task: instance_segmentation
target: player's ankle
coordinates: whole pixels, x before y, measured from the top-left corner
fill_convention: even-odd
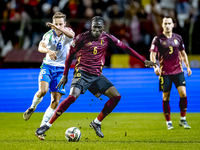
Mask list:
[[[186,120],[186,116],[182,117],[181,115],[180,120]]]
[[[48,122],[45,124],[49,127],[50,127],[52,126],[53,125]]]
[[[172,125],[172,123],[171,119],[170,121],[166,121],[167,126],[170,122]]]
[[[94,121],[96,124],[101,124],[101,122],[96,118]]]

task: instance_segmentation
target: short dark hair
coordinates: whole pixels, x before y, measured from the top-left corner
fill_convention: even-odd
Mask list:
[[[57,12],[53,15],[52,19],[59,18],[63,18],[65,22],[66,20],[66,15],[61,12]]]
[[[92,22],[95,21],[95,22],[102,21],[104,23],[105,23],[103,18],[100,16],[96,16],[92,18]]]
[[[175,22],[175,21],[173,17],[168,15],[166,16],[164,16],[163,19],[166,18],[171,18],[174,24]]]

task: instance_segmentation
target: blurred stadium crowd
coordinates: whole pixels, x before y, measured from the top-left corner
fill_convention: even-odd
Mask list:
[[[105,20],[106,24],[106,31],[112,34],[142,55],[149,59],[149,50],[151,42],[154,36],[160,34],[162,31],[162,17],[166,15],[173,16],[176,22],[175,25],[174,32],[180,34],[184,41],[187,54],[200,54],[199,48],[200,44],[200,0],[0,0],[0,58],[1,56],[0,68],[4,62],[4,59],[9,51],[16,49],[23,51],[28,51],[33,49],[37,49],[38,44],[44,33],[50,29],[45,26],[47,21],[52,21],[52,17],[55,12],[60,11],[66,14],[67,18],[67,26],[69,26],[75,31],[76,35],[90,29],[91,18],[96,15],[102,16]],[[124,52],[112,48],[109,48],[107,53],[106,66],[110,66],[110,57],[114,54],[120,54]]]

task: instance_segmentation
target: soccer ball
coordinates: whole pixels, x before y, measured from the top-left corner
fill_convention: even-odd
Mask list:
[[[78,142],[80,140],[81,136],[81,131],[76,127],[71,127],[67,129],[65,133],[65,138],[68,140],[66,141],[73,142]]]

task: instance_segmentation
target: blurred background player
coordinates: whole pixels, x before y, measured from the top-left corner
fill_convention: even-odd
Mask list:
[[[112,112],[112,111],[117,105],[121,98],[121,96],[118,91],[110,81],[106,77],[102,75],[102,71],[105,61],[105,57],[106,51],[109,46],[115,47],[120,49],[132,56],[135,57],[141,61],[147,66],[153,66],[157,64],[147,60],[140,55],[139,54],[112,35],[104,31],[104,22],[103,18],[99,16],[96,16],[92,18],[91,30],[85,32],[77,36],[76,37],[71,45],[70,50],[65,62],[65,67],[63,76],[57,87],[59,90],[61,86],[63,89],[68,79],[68,72],[73,58],[76,53],[76,62],[73,81],[72,82],[69,96],[64,100],[62,101],[56,110],[51,118],[47,123],[36,130],[36,136],[43,134],[50,128],[53,123],[63,112],[67,110],[70,105],[78,98],[80,94],[84,94],[88,88],[94,95],[100,93],[105,95],[110,98],[106,103],[97,118],[90,123],[90,127],[94,129],[97,135],[102,138],[105,137],[101,131],[101,122],[106,116]]]
[[[46,57],[44,58],[38,80],[39,80],[39,90],[35,93],[31,106],[27,109],[23,115],[24,120],[29,120],[29,119],[35,110],[38,104],[42,101],[43,97],[47,92],[49,88],[49,90],[51,94],[51,102],[44,115],[41,123],[41,127],[43,125],[50,119],[58,105],[61,98],[61,96],[65,94],[65,89],[57,89],[56,86],[59,82],[63,74],[64,69],[65,65],[65,60],[67,55],[69,51],[70,45],[72,41],[75,34],[74,33],[72,29],[70,28],[65,27],[66,25],[66,15],[60,12],[57,12],[53,17],[53,23],[47,23],[47,26],[53,28],[47,32],[43,37],[39,45],[38,51],[42,53],[46,53]],[[45,136],[41,135],[37,137],[41,139],[43,141]]]
[[[174,25],[173,17],[167,16],[163,18],[162,29],[163,27],[163,34],[161,34],[155,37],[152,42],[150,50],[150,60],[154,62],[156,62],[156,56],[158,52],[158,54],[160,65],[160,69],[158,66],[154,67],[155,74],[161,76],[159,77],[160,91],[163,91],[163,110],[165,117],[168,131],[175,128],[172,126],[172,122],[170,118],[170,105],[169,105],[171,86],[172,88],[172,83],[174,83],[178,91],[180,98],[179,107],[180,105],[180,116],[181,114],[179,125],[184,127],[184,128],[188,129],[192,128],[187,124],[186,117],[187,103],[186,86],[185,79],[182,66],[182,61],[184,62],[186,67],[187,67],[188,76],[189,76],[193,73],[192,72],[189,65],[187,55],[185,51],[185,47],[181,36],[172,32]]]

